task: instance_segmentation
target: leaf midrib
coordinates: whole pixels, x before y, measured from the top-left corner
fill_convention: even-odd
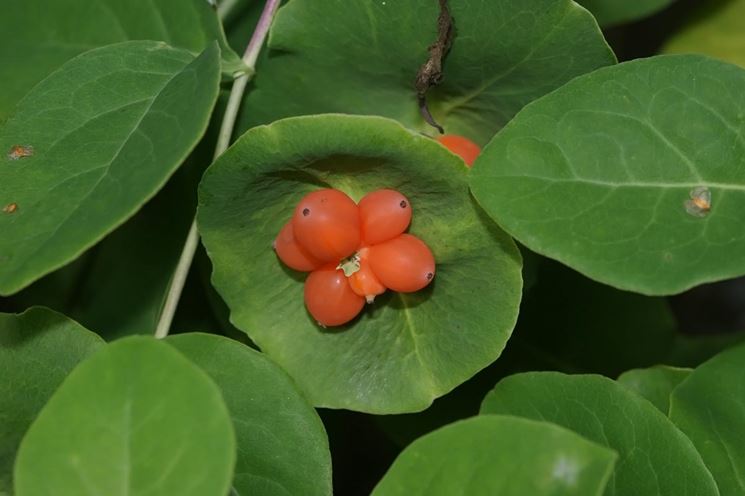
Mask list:
[[[405,320],[404,326],[410,334],[413,346],[413,352],[428,380],[431,391],[437,391],[437,385],[435,377],[431,369],[426,365],[420,352],[414,324],[410,314],[410,310],[405,297],[404,293],[397,292],[396,295],[400,300],[402,304],[401,310],[404,316]]]
[[[745,185],[733,184],[708,181],[704,179],[700,182],[684,182],[676,183],[631,181],[627,182],[614,182],[595,179],[583,178],[576,176],[569,178],[555,178],[529,175],[507,174],[496,174],[489,177],[508,179],[533,179],[546,182],[561,183],[581,183],[594,185],[611,188],[618,188],[629,187],[640,188],[673,189],[677,188],[690,189],[698,187],[706,187],[723,190],[738,191],[745,192]]]

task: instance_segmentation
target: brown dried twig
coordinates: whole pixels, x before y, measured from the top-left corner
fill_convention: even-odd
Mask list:
[[[438,26],[438,36],[436,41],[428,47],[429,58],[420,68],[417,74],[415,85],[420,112],[426,122],[436,128],[443,135],[444,129],[433,118],[428,108],[426,100],[426,93],[432,87],[441,83],[443,76],[442,65],[444,59],[451,47],[454,36],[454,21],[449,11],[446,0],[439,0],[440,12],[437,22]]]

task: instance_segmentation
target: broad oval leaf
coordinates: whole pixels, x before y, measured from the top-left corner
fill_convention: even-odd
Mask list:
[[[745,70],[706,57],[692,56],[661,56],[629,62],[579,77],[553,93],[525,108],[487,147],[476,162],[470,179],[472,191],[483,208],[506,230],[531,249],[562,262],[600,282],[646,294],[674,294],[698,284],[745,274],[745,237],[741,236],[745,207],[745,181],[741,172],[745,164]]]
[[[609,26],[634,21],[651,15],[663,9],[673,3],[676,0],[575,0],[580,4],[592,12],[598,21],[603,26]]]
[[[742,368],[745,357],[745,346],[741,346],[725,351],[697,368],[673,391],[670,402],[670,418],[678,427],[690,437],[717,481],[721,495],[726,496],[742,495],[745,490],[742,474],[745,469],[745,448],[742,442],[742,434],[745,427],[745,419],[742,413],[745,406],[745,373]]]
[[[666,366],[655,366],[644,369],[635,369],[625,372],[618,377],[617,381],[621,384],[648,400],[664,414],[668,414],[670,403],[670,395],[675,388],[690,375],[692,369]]]
[[[208,374],[220,388],[233,420],[238,448],[232,494],[239,495],[285,496],[294,494],[311,496],[332,495],[331,462],[328,441],[323,425],[315,410],[309,405],[288,375],[264,355],[242,344],[220,336],[196,333],[170,336],[167,341]]]
[[[690,440],[674,426],[672,422],[649,402],[612,380],[600,376],[584,375],[567,375],[551,372],[519,374],[503,379],[485,399],[480,413],[513,415],[551,422],[572,430],[590,440],[613,449],[619,454],[619,460],[605,492],[606,496],[644,495],[677,496],[684,494],[694,494],[698,496],[715,496],[719,494],[715,482]]]
[[[420,116],[414,83],[419,69],[429,58],[428,48],[437,38],[439,8],[437,0],[362,0],[354,2],[343,0],[294,0],[278,10],[269,41],[270,55],[262,60],[251,92],[247,93],[243,129],[293,115],[333,112],[380,115],[396,119],[412,129],[436,133]],[[448,132],[466,136],[483,145],[525,104],[551,91],[577,76],[616,62],[590,13],[568,0],[459,0],[448,3],[455,21],[455,37],[444,64],[444,76],[440,85],[428,93],[427,98],[432,115]]]
[[[105,344],[101,338],[64,316],[45,308],[37,307],[20,314],[0,314],[0,412],[0,494],[6,491],[10,494],[12,487],[12,470],[17,448],[30,424],[70,371],[81,361]]]
[[[11,308],[26,308],[33,304],[44,305],[63,313],[109,341],[133,334],[154,334],[168,288],[196,211],[197,189],[200,179],[213,157],[215,142],[228,92],[222,90],[209,129],[198,145],[158,194],[140,209],[138,213],[73,262],[47,275],[10,298]],[[177,313],[170,332],[215,327],[213,323],[198,326],[180,321],[181,313]],[[203,283],[185,287],[180,310],[192,309],[199,312],[206,309],[205,305],[193,306],[188,300],[191,288],[203,288]]]
[[[548,423],[507,416],[483,415],[448,425],[415,441],[402,452],[373,492],[372,496],[449,496],[453,495],[548,496],[601,496],[617,457],[613,451],[591,442],[564,428]]]
[[[231,321],[246,333],[299,383],[314,405],[379,413],[398,413],[422,409],[496,359],[503,348],[515,323],[521,293],[520,256],[512,240],[490,223],[469,198],[466,182],[467,170],[461,161],[434,141],[411,132],[391,120],[375,117],[324,115],[288,119],[250,130],[206,171],[200,189],[198,221],[204,244],[214,265],[213,283],[231,309]],[[379,297],[350,326],[325,330],[317,326],[303,306],[303,275],[282,266],[270,246],[297,203],[307,192],[324,187],[339,188],[358,201],[367,192],[381,188],[398,189],[409,198],[415,211],[410,231],[430,245],[438,265],[435,281],[423,291],[407,294],[389,292]]]
[[[700,53],[721,59],[745,67],[745,31],[742,26],[745,18],[745,0],[724,0],[726,1],[702,2],[683,26],[668,39],[662,48],[663,52],[670,53]]]
[[[15,487],[17,496],[94,494],[101,495],[223,496],[228,493],[235,460],[235,440],[230,416],[218,388],[207,375],[167,344],[145,337],[131,337],[108,345],[72,371],[38,416],[21,443],[15,465]]]
[[[72,60],[32,90],[16,109],[16,113],[0,130],[0,205],[4,206],[0,216],[0,295],[13,293],[43,275],[73,259],[130,216],[163,185],[204,133],[217,95],[219,82],[218,49],[214,44],[195,59],[188,53],[154,42],[127,42],[90,51]],[[17,146],[28,148],[30,156],[18,157]]]
[[[216,13],[207,0],[128,0],[124,2],[112,0],[10,0],[3,3],[3,14],[0,18],[0,80],[3,84],[0,94],[0,121],[7,117],[15,105],[32,87],[67,61],[85,51],[115,43],[134,40],[153,40],[165,42],[172,46],[187,50],[196,55],[216,39],[222,52],[223,70],[230,74],[244,68],[237,54],[229,48]]]

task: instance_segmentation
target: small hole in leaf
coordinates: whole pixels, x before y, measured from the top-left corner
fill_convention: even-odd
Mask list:
[[[711,191],[706,187],[697,187],[689,192],[690,199],[686,200],[684,204],[686,212],[691,216],[702,218],[707,216],[711,209]]]
[[[7,155],[10,160],[18,160],[25,157],[29,157],[33,155],[34,151],[32,146],[15,145],[11,147],[11,148]]]

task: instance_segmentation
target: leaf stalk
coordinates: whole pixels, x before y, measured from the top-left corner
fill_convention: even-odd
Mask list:
[[[255,65],[281,0],[267,0],[259,20],[242,58],[249,70],[237,76],[234,80],[226,109],[221,125],[214,153],[213,162],[227,150],[231,140],[236,120],[242,101],[246,86],[255,73]],[[159,339],[165,338],[169,333],[195,253],[199,245],[199,235],[196,216],[192,223],[170,284],[155,332],[155,337]]]

